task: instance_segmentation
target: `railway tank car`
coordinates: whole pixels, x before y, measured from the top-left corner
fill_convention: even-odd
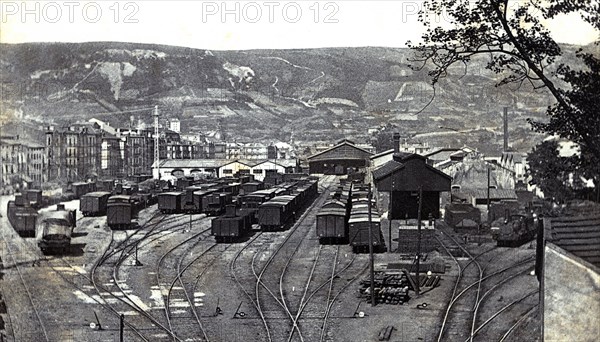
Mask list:
[[[64,205],[58,204],[55,210],[44,211],[40,212],[36,225],[36,235],[39,247],[44,254],[54,253],[63,254],[68,250],[71,244],[72,233],[76,225],[76,210],[66,210]]]

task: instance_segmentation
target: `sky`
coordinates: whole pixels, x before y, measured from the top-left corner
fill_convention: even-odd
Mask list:
[[[0,41],[4,43],[114,41],[164,44],[218,50],[341,47],[368,46],[405,47],[407,40],[418,41],[423,31],[422,25],[417,21],[417,11],[423,3],[419,0],[371,1],[346,0],[340,1],[317,1],[313,0],[279,1],[270,0],[262,1],[155,1],[151,0],[137,1],[10,1],[0,0]],[[556,40],[563,43],[586,44],[598,39],[598,34],[575,16],[563,17],[548,23]]]

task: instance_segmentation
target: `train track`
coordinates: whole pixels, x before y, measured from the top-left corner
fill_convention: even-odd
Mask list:
[[[11,242],[7,239],[4,232],[0,229],[8,254],[19,277],[20,282],[26,294],[34,316],[37,322],[38,322],[37,327],[28,326],[26,331],[18,335],[22,338],[27,338],[31,340],[40,340],[49,342],[50,340],[48,331],[34,300],[27,281],[26,278],[20,268],[19,263],[16,259],[11,246]],[[9,318],[11,323],[13,338],[14,341],[18,341],[17,334],[14,330],[15,327],[13,317],[9,315]]]
[[[186,228],[170,229],[171,225],[163,225],[162,229],[159,225],[167,222],[176,223],[178,219],[185,217],[184,215],[167,218],[156,214],[147,223],[126,237],[123,241],[117,242],[115,247],[111,251],[111,247],[115,242],[113,230],[110,243],[101,256],[92,268],[91,275],[92,284],[100,297],[107,295],[114,300],[124,305],[127,310],[132,310],[140,319],[136,317],[135,321],[139,321],[140,327],[149,322],[160,332],[165,333],[171,338],[175,338],[172,331],[161,323],[153,316],[147,312],[147,308],[142,308],[128,293],[119,280],[118,272],[121,266],[130,256],[134,249],[138,248],[144,243],[148,244],[166,235],[165,231],[169,234]],[[100,266],[106,266],[108,273],[105,278],[107,282],[116,288],[116,291],[106,289],[105,287],[98,285],[97,274]],[[161,218],[156,222],[151,222],[156,217]],[[131,316],[127,320],[134,320],[135,316]],[[141,237],[135,239],[133,238],[141,233]],[[109,262],[112,259],[116,259],[110,265]],[[115,309],[114,312],[120,312]],[[126,310],[120,310],[121,313]]]
[[[531,293],[493,314],[491,318],[477,326],[481,309],[493,293],[507,287],[510,282],[530,272],[534,256],[516,262],[506,267],[484,275],[487,268],[493,260],[504,256],[495,255],[488,258],[486,267],[482,267],[482,257],[490,252],[499,251],[503,253],[500,248],[494,247],[474,256],[454,238],[442,231],[442,235],[448,239],[469,258],[468,263],[462,265],[459,261],[450,251],[447,245],[441,239],[436,237],[444,250],[451,256],[458,268],[458,274],[451,297],[447,306],[438,337],[438,342],[446,338],[450,329],[455,329],[454,334],[466,334],[465,342],[472,342],[474,338],[490,321],[501,313],[516,305],[531,295]],[[478,275],[474,276],[475,280],[469,284],[466,283],[465,270],[471,264],[477,264]],[[459,323],[451,320],[469,322],[470,329]],[[464,301],[470,296],[474,300],[472,306]],[[469,313],[470,318],[466,318],[464,312]],[[463,289],[459,289],[461,283]]]
[[[270,253],[270,257],[264,262],[260,271],[258,268],[256,259],[263,245],[271,245],[273,242],[273,237],[281,235],[281,233],[266,233],[260,232],[253,236],[233,257],[229,266],[231,275],[238,288],[245,294],[254,308],[262,323],[267,341],[279,340],[274,338],[269,322],[274,320],[284,319],[289,321],[294,329],[294,317],[281,299],[283,284],[280,287],[280,281],[283,283],[285,264],[289,265],[288,261],[295,252],[301,241],[297,244],[292,246],[294,251],[284,261],[281,266],[282,272],[272,272],[278,275],[276,280],[272,281],[271,287],[262,280],[264,276],[277,254],[282,251],[284,245],[288,245],[292,236],[297,235],[303,238],[308,232],[304,234],[295,234],[305,218],[318,201],[322,200],[323,196],[321,195],[311,203],[298,220],[288,231],[284,241],[280,242],[276,249]],[[261,289],[267,292],[268,296],[264,300],[271,300],[272,309],[272,313],[283,311],[284,317],[275,317],[267,316],[267,311],[265,308],[265,301],[261,305]],[[236,268],[237,264],[242,258],[247,257],[247,254],[253,254],[251,259],[246,262],[251,266],[248,268]],[[252,278],[254,285],[252,290],[246,288]],[[322,194],[324,188],[321,184],[319,188]],[[244,274],[239,274],[242,270],[247,272]],[[270,289],[274,287],[278,289],[274,291]],[[257,247],[252,251],[250,247]],[[287,336],[285,333],[281,336]]]
[[[176,282],[181,280],[182,271],[181,270],[181,264],[186,255],[203,240],[209,236],[210,236],[210,227],[195,234],[174,246],[161,256],[156,266],[156,270],[155,272],[157,285],[162,297],[164,305],[165,318],[170,330],[174,332],[174,327],[172,321],[171,303],[173,300],[172,295]],[[167,258],[177,250],[187,245],[189,246],[179,259],[174,260],[175,265],[169,265],[172,267],[165,267],[164,270],[175,269],[175,275],[166,278],[170,280],[161,280],[161,267]],[[182,290],[185,295],[185,299],[193,309],[194,303],[185,289],[185,287],[182,283]],[[195,315],[196,321],[203,335],[207,337],[199,317]],[[166,295],[163,294],[166,287]],[[190,263],[188,267],[192,264]]]

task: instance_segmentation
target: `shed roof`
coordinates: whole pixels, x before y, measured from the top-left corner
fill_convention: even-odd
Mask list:
[[[173,159],[169,160],[164,160],[160,162],[160,167],[163,168],[216,168],[223,166],[232,162],[232,160],[214,159]]]
[[[367,159],[374,154],[368,151],[356,146],[347,140],[343,140],[342,142],[330,148],[318,153],[311,156],[307,158],[309,161],[341,159]]]
[[[567,217],[544,218],[544,235],[546,240],[551,242],[570,253],[590,263],[600,269],[600,213],[581,215]]]
[[[372,172],[374,178],[380,191],[388,191],[393,187],[394,191],[411,191],[418,190],[421,186],[424,191],[449,191],[452,177],[433,167],[425,162],[425,157],[417,154],[395,154],[393,160],[386,163]]]

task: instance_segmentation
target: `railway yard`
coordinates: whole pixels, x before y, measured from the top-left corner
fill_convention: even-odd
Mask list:
[[[293,213],[294,219],[283,231],[262,231],[255,227],[239,241],[218,244],[211,232],[211,217],[201,214],[164,214],[154,204],[141,209],[136,226],[121,231],[108,228],[106,216],[85,217],[78,210],[77,222],[68,251],[60,255],[43,255],[33,238],[21,238],[7,220],[6,205],[14,196],[0,196],[2,273],[0,288],[7,310],[2,315],[7,341],[120,341],[120,319],[123,323],[123,341],[386,341],[386,327],[389,341],[522,341],[540,340],[537,325],[538,281],[532,272],[535,264],[535,241],[517,248],[497,247],[493,239],[471,240],[436,222],[436,254],[442,261],[444,272],[420,273],[420,294],[416,295],[412,285],[406,303],[391,304],[397,297],[379,297],[377,306],[371,306],[370,298],[358,291],[369,278],[369,253],[355,253],[349,244],[321,244],[315,230],[317,213],[337,186],[337,176],[323,176],[318,181],[318,196]],[[393,273],[389,265],[400,261],[401,253],[375,253],[375,271]],[[79,199],[63,203],[66,209],[79,209]],[[397,271],[399,279],[412,273]],[[388,227],[387,220],[382,219],[381,227]]]

